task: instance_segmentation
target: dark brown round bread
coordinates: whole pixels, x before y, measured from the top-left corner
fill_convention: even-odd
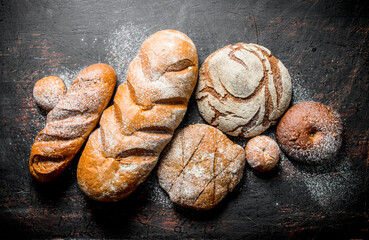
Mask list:
[[[340,147],[342,142],[342,136],[343,128],[341,120],[337,112],[321,103],[311,101],[307,102],[301,102],[291,107],[282,118],[277,126],[276,137],[279,144],[283,152],[293,159],[299,162],[310,165],[323,163],[334,158]]]

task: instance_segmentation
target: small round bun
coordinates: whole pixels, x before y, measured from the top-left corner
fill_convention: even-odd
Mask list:
[[[278,124],[276,134],[277,140],[282,150],[292,159],[305,164],[311,165],[324,163],[334,158],[342,143],[342,136],[343,128],[341,120],[337,112],[321,103],[310,101],[308,102],[301,102],[291,107],[282,118]]]
[[[247,143],[245,151],[248,164],[254,169],[260,172],[265,172],[269,171],[275,167],[279,160],[279,148],[277,143],[272,139],[264,135],[260,135],[253,138]]]
[[[60,97],[66,93],[66,88],[64,83],[63,80],[58,77],[54,76],[50,76],[37,81],[36,83],[33,90],[33,95],[36,102],[41,108],[47,111],[51,111],[56,105],[59,101]]]

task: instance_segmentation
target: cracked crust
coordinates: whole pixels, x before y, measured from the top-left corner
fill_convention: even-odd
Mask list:
[[[91,135],[81,156],[77,170],[78,183],[82,191],[88,196],[95,200],[102,201],[118,201],[128,196],[144,181],[155,166],[160,154],[166,145],[171,139],[174,131],[180,123],[186,112],[189,99],[196,84],[198,75],[198,61],[197,50],[190,38],[180,32],[172,30],[164,30],[151,35],[143,44],[139,53],[130,64],[127,74],[127,81],[118,87],[114,100],[114,105],[105,110],[100,121],[100,127]]]
[[[181,206],[199,210],[207,210],[214,207],[225,197],[228,192],[232,191],[242,178],[245,164],[245,154],[243,148],[229,140],[222,132],[215,128],[208,125],[200,124],[194,124],[178,131],[171,142],[162,154],[158,169],[159,185],[169,194],[171,201]]]
[[[234,45],[229,45],[211,54],[205,61],[200,70],[200,76],[198,85],[196,91],[196,98],[201,116],[210,124],[216,127],[225,133],[234,136],[250,137],[258,135],[274,124],[287,108],[291,99],[292,87],[290,75],[287,70],[281,62],[273,56],[269,50],[259,45],[253,44],[238,43]]]
[[[334,158],[342,143],[342,137],[343,127],[339,114],[329,107],[317,102],[310,101],[308,102],[301,102],[291,107],[282,118],[277,126],[276,135],[277,140],[282,150],[292,159],[302,163],[311,165],[324,163]]]

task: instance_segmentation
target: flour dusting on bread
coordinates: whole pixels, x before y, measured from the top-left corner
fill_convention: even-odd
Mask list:
[[[200,70],[200,77],[196,92],[196,98],[200,113],[206,122],[216,127],[225,133],[234,136],[250,137],[258,135],[274,124],[287,108],[290,102],[292,89],[291,78],[285,66],[277,59],[273,56],[269,50],[264,47],[255,44],[237,43],[239,44],[229,45],[211,54],[205,61]]]
[[[63,172],[74,157],[98,122],[99,117],[107,105],[113,93],[116,81],[116,76],[115,72],[109,65],[103,64],[96,64],[88,67],[81,72],[69,88],[66,94],[62,95],[56,106],[51,111],[47,116],[47,123],[44,129],[37,136],[31,150],[31,154],[29,162],[29,168],[32,175],[37,181],[44,182],[50,181],[56,178]]]
[[[139,53],[133,60],[128,69],[126,82],[119,86],[114,101],[114,105],[105,110],[101,118],[100,128],[91,135],[83,152],[77,170],[77,177],[81,188],[87,195],[96,200],[103,201],[115,201],[125,198],[141,184],[147,177],[156,164],[161,151],[170,140],[174,131],[178,126],[184,116],[190,96],[196,84],[198,72],[198,62],[197,51],[191,40],[185,34],[172,30],[164,30],[152,35],[143,43]]]
[[[230,140],[219,130],[211,126],[202,124],[194,124],[178,131],[171,142],[163,153],[159,164],[158,171],[159,184],[169,195],[172,202],[185,207],[204,210],[210,209],[216,206],[225,196],[228,192],[232,191],[241,179],[243,175],[243,171],[245,164],[245,154],[243,148],[235,144]]]

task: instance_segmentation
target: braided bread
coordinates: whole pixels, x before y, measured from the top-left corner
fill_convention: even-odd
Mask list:
[[[199,110],[203,118],[210,124],[216,127],[225,133],[233,136],[250,137],[258,135],[274,124],[287,108],[290,102],[292,91],[292,87],[290,75],[282,62],[275,58],[268,49],[262,46],[255,44],[238,43],[234,45],[229,45],[211,54],[205,61],[200,70],[200,76],[198,85],[196,91],[196,97]]]
[[[115,88],[116,80],[116,74],[112,67],[105,64],[96,64],[88,67],[82,71],[71,85],[66,94],[62,96],[55,108],[47,115],[47,123],[44,129],[38,134],[32,147],[29,163],[30,172],[37,181],[46,182],[53,180],[61,174],[72,160],[98,122],[101,114],[108,104]]]
[[[77,170],[77,177],[79,185],[84,193],[95,200],[104,201],[115,201],[125,198],[141,183],[145,180],[156,164],[160,153],[171,139],[174,131],[180,123],[186,112],[189,99],[197,81],[198,73],[198,58],[196,48],[191,39],[181,32],[170,30],[164,30],[151,35],[143,44],[139,53],[130,64],[127,74],[127,81],[119,86],[114,101],[114,105],[105,110],[100,121],[100,128],[92,133],[81,156]]]

